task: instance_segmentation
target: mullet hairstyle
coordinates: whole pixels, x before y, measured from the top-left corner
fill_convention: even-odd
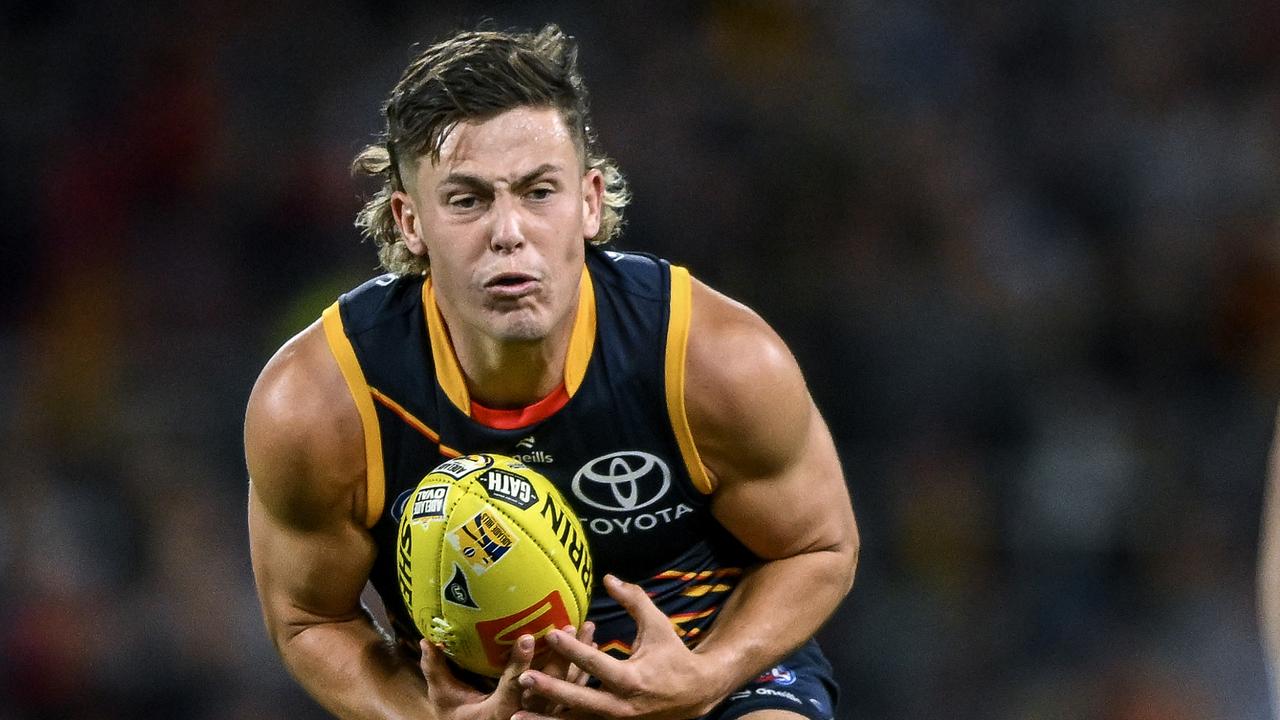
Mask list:
[[[605,185],[600,229],[589,244],[606,244],[619,233],[624,209],[630,199],[629,189],[615,162],[600,152],[589,114],[588,94],[577,64],[577,43],[556,25],[547,25],[537,32],[464,31],[423,51],[410,63],[382,109],[387,126],[379,142],[364,148],[352,163],[353,174],[381,178],[382,186],[357,214],[355,226],[377,246],[379,259],[385,270],[398,275],[429,273],[429,259],[410,252],[394,219],[390,204],[392,192],[405,190],[404,177],[411,176],[420,158],[425,156],[436,164],[446,135],[460,122],[489,119],[517,107],[551,107],[557,110],[577,143],[584,171],[600,169]]]

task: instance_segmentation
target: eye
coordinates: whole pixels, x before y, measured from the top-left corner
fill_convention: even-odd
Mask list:
[[[456,210],[468,210],[475,209],[479,203],[479,199],[474,195],[466,194],[468,195],[457,195],[449,197],[447,201],[450,208]]]
[[[554,192],[552,188],[543,186],[531,189],[526,195],[529,199],[536,201],[541,201],[548,200]]]

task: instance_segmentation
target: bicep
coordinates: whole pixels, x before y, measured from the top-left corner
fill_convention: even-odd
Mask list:
[[[857,534],[850,499],[831,434],[814,404],[796,360],[781,339],[754,312],[696,283],[693,324],[688,350],[686,398],[695,444],[716,488],[711,507],[718,521],[759,557],[773,559],[822,550],[856,553]]]
[[[273,633],[300,629],[308,625],[323,622],[339,622],[355,618],[360,611],[360,597],[373,562],[375,552],[372,539],[367,531],[350,519],[335,518],[332,522],[300,524],[273,510],[263,497],[255,483],[250,483],[248,519],[252,565],[264,613]]]
[[[375,556],[373,538],[361,523],[365,477],[363,437],[355,407],[319,332],[313,327],[288,344],[268,364],[250,396],[245,425],[245,453],[250,476],[248,513],[251,559],[263,610],[272,633],[278,640],[282,631],[310,624],[348,620],[360,612],[359,600]]]
[[[856,526],[846,485],[831,435],[816,408],[806,398],[803,431],[788,439],[792,446],[775,448],[784,458],[776,466],[766,463],[718,472],[722,480],[711,507],[717,519],[759,558],[774,559],[820,551],[854,552],[857,542]]]

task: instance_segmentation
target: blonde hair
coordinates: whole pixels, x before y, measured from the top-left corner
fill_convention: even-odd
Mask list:
[[[365,147],[354,159],[352,169],[355,174],[382,178],[382,186],[357,214],[355,225],[376,245],[382,267],[394,274],[428,274],[428,259],[409,250],[389,206],[393,192],[406,189],[402,177],[413,171],[419,158],[426,156],[433,162],[439,161],[441,145],[450,130],[463,120],[488,119],[520,106],[556,108],[579,146],[584,172],[595,169],[602,173],[605,187],[600,228],[589,244],[605,244],[618,235],[631,193],[617,165],[600,151],[590,120],[587,90],[577,66],[577,44],[554,25],[547,25],[535,34],[488,31],[465,31],[426,49],[410,63],[383,107],[387,127],[380,142]]]

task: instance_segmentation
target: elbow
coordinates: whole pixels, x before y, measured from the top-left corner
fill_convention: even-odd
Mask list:
[[[861,548],[860,536],[855,521],[843,525],[839,537],[828,547],[834,556],[832,577],[838,584],[839,591],[842,598],[848,595],[852,588],[855,579]]]
[[[841,549],[840,555],[841,559],[840,590],[841,597],[847,596],[851,590],[855,579],[860,551],[860,538],[854,532]]]

